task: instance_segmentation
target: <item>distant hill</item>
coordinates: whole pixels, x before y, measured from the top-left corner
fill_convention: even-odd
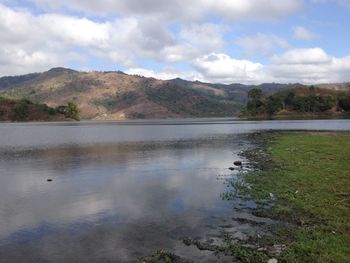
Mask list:
[[[260,87],[265,95],[270,95],[278,91],[296,87],[305,87],[300,84],[278,84],[274,83],[255,86],[251,85],[234,84],[228,85],[205,83],[197,81],[188,81],[181,79],[176,79],[165,81],[133,75],[128,75],[119,71],[97,72],[81,72],[64,68],[55,68],[42,73],[36,73],[20,76],[4,77],[0,78],[0,96],[15,99],[25,98],[38,103],[44,103],[52,107],[56,107],[60,105],[65,105],[70,101],[74,102],[80,110],[80,119],[94,119],[109,120],[120,119],[153,118],[198,117],[214,117],[235,116],[248,101],[247,95],[249,90],[256,87]]]

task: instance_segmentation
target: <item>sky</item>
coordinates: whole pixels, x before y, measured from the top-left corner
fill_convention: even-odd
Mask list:
[[[162,79],[180,78],[226,84],[233,83],[256,84],[269,82],[313,84],[350,81],[350,0],[157,0],[0,0],[0,76],[15,75],[45,71],[53,67],[66,67],[83,71],[113,71],[120,70],[130,74],[135,74]]]

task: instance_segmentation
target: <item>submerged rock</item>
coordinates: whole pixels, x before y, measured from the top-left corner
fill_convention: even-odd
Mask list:
[[[233,164],[237,166],[242,166],[242,162],[240,161],[235,161]]]
[[[47,182],[52,182],[54,180],[52,179],[47,179]]]
[[[236,168],[232,167],[227,168],[232,171],[235,170],[235,169]]]
[[[147,257],[145,257],[139,260],[139,263],[183,263],[195,263],[191,260],[189,260],[185,258],[183,258],[172,253],[162,250],[161,250]]]
[[[184,240],[183,238],[183,242],[186,246],[190,246],[192,245],[196,246],[199,250],[214,251],[218,249],[218,246],[216,245],[211,244],[207,242],[202,242],[198,240],[196,240],[189,238],[185,238]]]

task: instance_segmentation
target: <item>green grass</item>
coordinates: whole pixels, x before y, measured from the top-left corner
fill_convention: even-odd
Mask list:
[[[275,136],[266,144],[266,150],[271,161],[269,165],[264,163],[262,171],[250,173],[246,178],[247,182],[253,185],[252,189],[246,191],[257,201],[271,199],[270,192],[274,197],[272,209],[262,212],[271,217],[295,223],[299,226],[280,229],[275,239],[287,243],[288,249],[282,254],[280,260],[288,262],[350,262],[350,137],[350,133],[283,133]]]

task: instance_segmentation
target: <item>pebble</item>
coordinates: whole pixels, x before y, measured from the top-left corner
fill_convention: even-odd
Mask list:
[[[235,160],[234,165],[238,166],[242,166],[242,162],[240,161],[236,161]]]

